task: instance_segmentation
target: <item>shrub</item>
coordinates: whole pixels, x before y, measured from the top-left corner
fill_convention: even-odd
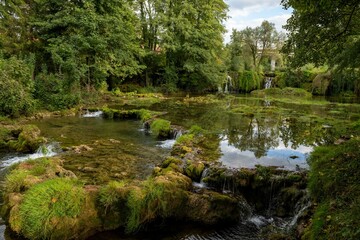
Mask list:
[[[6,60],[2,59],[0,61],[0,114],[9,115],[13,117],[17,117],[23,114],[27,115],[32,113],[35,108],[35,102],[31,94],[33,90],[33,83],[31,77],[32,73],[31,69],[28,64],[21,60],[15,58],[11,58]]]
[[[67,179],[57,178],[39,184],[34,186],[25,193],[24,197],[19,209],[20,223],[23,235],[31,239],[61,239],[72,238],[70,228],[75,224],[75,220],[83,209],[85,201],[85,193],[81,186],[75,181]]]
[[[51,111],[58,110],[67,109],[73,107],[79,103],[81,98],[79,92],[71,91],[71,86],[67,86],[65,80],[60,76],[52,74],[42,73],[36,77],[35,82],[35,89],[34,96],[41,101],[44,107]]]

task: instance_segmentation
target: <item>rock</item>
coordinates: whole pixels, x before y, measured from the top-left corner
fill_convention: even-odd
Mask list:
[[[312,93],[316,95],[325,95],[328,89],[332,77],[330,72],[326,73],[320,74],[318,74],[314,79],[312,83]]]
[[[235,198],[222,194],[215,192],[210,191],[206,191],[202,194],[190,194],[185,211],[186,213],[186,217],[192,221],[199,222],[203,224],[212,225],[227,222],[238,222],[240,214],[238,206],[238,202]]]
[[[94,149],[86,145],[78,145],[80,146],[75,146],[71,148],[73,149],[75,153],[79,154],[86,151],[91,151]]]

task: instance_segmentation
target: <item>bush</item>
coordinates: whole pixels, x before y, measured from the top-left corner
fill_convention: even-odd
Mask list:
[[[58,110],[67,109],[76,106],[80,102],[81,98],[79,92],[75,92],[71,91],[71,87],[66,86],[66,81],[59,76],[53,74],[41,73],[36,77],[35,84],[35,89],[34,96],[41,101],[44,107],[51,111]]]
[[[244,71],[239,73],[238,81],[236,85],[237,90],[243,92],[249,92],[256,89],[259,89],[261,85],[260,77],[259,76],[256,72],[252,71],[248,71],[246,70]]]
[[[32,113],[35,109],[35,102],[32,96],[33,86],[33,82],[31,77],[32,73],[30,66],[23,61],[15,58],[11,58],[6,60],[2,59],[0,61],[0,114],[8,115],[13,117],[17,117],[23,114],[27,115]]]
[[[19,219],[23,235],[31,239],[68,239],[74,237],[69,233],[75,222],[73,221],[76,219],[83,209],[85,201],[85,193],[81,186],[75,181],[67,179],[59,178],[47,181],[34,186],[25,193],[24,197],[19,209]]]

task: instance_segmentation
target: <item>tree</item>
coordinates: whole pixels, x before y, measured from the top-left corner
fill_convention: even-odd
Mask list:
[[[290,58],[293,66],[297,67],[309,63],[313,63],[317,65],[328,64],[342,69],[347,68],[358,68],[360,64],[360,4],[358,0],[349,0],[345,1],[341,0],[326,1],[308,0],[282,0],[281,4],[287,9],[292,8],[294,9],[291,17],[288,21],[285,27],[289,32],[288,39],[283,51],[294,56]]]
[[[187,0],[181,1],[167,0],[165,10],[166,20],[163,35],[162,33],[163,49],[166,53],[166,65],[164,77],[168,83],[176,83],[179,87],[190,90],[197,90],[216,87],[225,77],[225,69],[220,54],[223,48],[223,33],[226,31],[222,22],[226,19],[227,7],[223,0]]]
[[[274,24],[267,21],[263,21],[260,27],[252,28],[248,27],[240,32],[243,36],[243,40],[252,59],[252,63],[254,68],[258,70],[263,60],[267,53],[273,46],[277,39],[278,34],[276,31]]]

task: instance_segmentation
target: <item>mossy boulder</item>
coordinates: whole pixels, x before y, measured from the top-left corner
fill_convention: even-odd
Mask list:
[[[171,134],[171,122],[163,119],[155,119],[155,120],[151,122],[150,127],[151,130],[157,137],[162,138],[169,138]]]
[[[330,72],[326,73],[319,74],[313,79],[312,86],[312,93],[316,95],[325,95],[328,90],[332,77]]]
[[[81,236],[88,236],[87,232],[95,226],[99,226],[97,222],[91,220],[96,219],[96,211],[90,211],[94,208],[81,185],[77,182],[70,179],[56,178],[36,185],[24,193],[21,203],[17,208],[13,208],[10,213],[9,226],[19,234],[31,239],[66,239],[81,238]]]
[[[238,205],[238,201],[236,198],[226,195],[211,191],[206,191],[201,194],[190,194],[185,208],[186,216],[189,220],[202,223],[202,224],[213,225],[221,223],[223,224],[226,222],[236,222],[239,220],[240,212]]]
[[[7,141],[8,148],[18,151],[18,152],[29,153],[35,152],[40,146],[46,142],[45,138],[41,136],[41,132],[39,128],[37,126],[33,125],[25,125],[18,129],[13,129],[11,132],[13,136],[15,139]]]
[[[193,162],[189,161],[186,166],[185,169],[185,174],[189,177],[194,181],[199,182],[201,178],[203,172],[205,168],[205,164],[201,162]]]

